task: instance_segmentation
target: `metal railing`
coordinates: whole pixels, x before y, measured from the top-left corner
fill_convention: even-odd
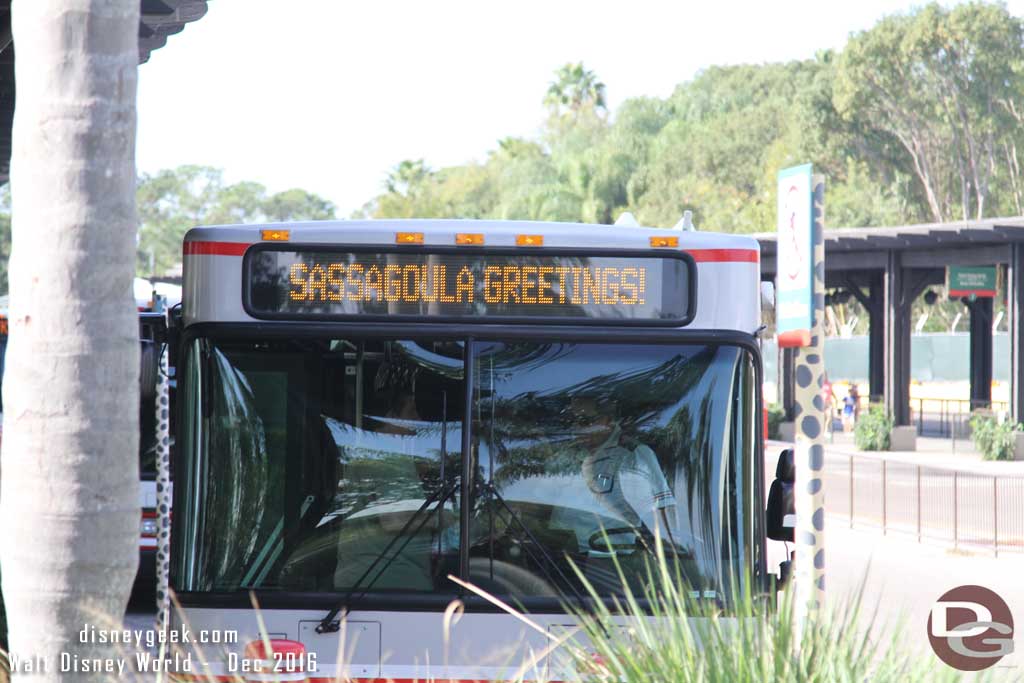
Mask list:
[[[1010,405],[1005,401],[982,401],[970,399],[934,399],[919,398],[911,400],[911,421],[917,428],[918,435],[942,437],[965,440],[969,438],[971,433],[969,421],[974,410],[985,409],[994,412],[1006,412]]]
[[[825,457],[825,481],[827,508],[833,518],[846,519],[851,527],[878,528],[883,534],[894,533],[912,536],[919,540],[951,544],[956,549],[962,546],[990,550],[997,556],[1001,551],[1024,552],[1024,476],[978,473],[849,454],[832,454]]]

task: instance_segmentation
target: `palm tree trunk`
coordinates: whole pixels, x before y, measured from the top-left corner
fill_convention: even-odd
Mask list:
[[[17,92],[11,171],[13,248],[10,264],[10,333],[3,390],[5,412],[0,489],[0,561],[13,655],[43,657],[48,667],[44,676],[14,676],[26,681],[103,680],[110,676],[60,672],[60,656],[113,657],[117,653],[108,646],[78,642],[83,626],[109,627],[120,624],[138,561],[138,485],[139,343],[131,286],[135,259],[134,147],[139,0],[15,0],[12,11]]]

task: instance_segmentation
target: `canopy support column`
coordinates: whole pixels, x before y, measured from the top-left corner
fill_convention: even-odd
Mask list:
[[[885,379],[885,323],[884,319],[885,307],[882,279],[873,277],[867,294],[848,276],[844,283],[846,288],[858,301],[868,314],[869,320],[869,348],[868,359],[869,363],[868,372],[870,402],[881,402],[884,393]]]
[[[911,343],[911,309],[914,301],[935,277],[934,269],[915,269],[903,267],[901,253],[892,250],[887,253],[887,266],[883,277],[885,308],[885,409],[893,416],[895,426],[911,425],[910,397]]]
[[[883,276],[885,309],[884,332],[885,355],[884,359],[885,375],[885,409],[893,417],[895,425],[900,426],[910,424],[909,388],[910,378],[910,325],[903,296],[904,284],[904,273],[899,252],[890,250],[887,254],[886,269]]]
[[[970,389],[971,409],[989,407],[991,403],[991,387],[993,368],[993,347],[992,322],[993,300],[989,298],[981,298],[967,304],[970,314]]]
[[[1009,318],[1010,368],[1010,414],[1015,423],[1024,422],[1024,360],[1021,337],[1024,332],[1024,243],[1009,244],[1009,259],[1007,283],[1007,306]]]

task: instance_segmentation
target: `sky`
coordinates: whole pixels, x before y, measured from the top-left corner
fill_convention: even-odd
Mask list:
[[[210,0],[208,14],[169,39],[139,70],[137,167],[146,174],[188,163],[222,168],[228,181],[256,180],[273,193],[298,186],[333,201],[344,218],[379,193],[388,170],[404,159],[423,159],[433,168],[482,160],[503,136],[535,136],[545,115],[542,99],[557,67],[580,60],[606,84],[610,110],[631,96],[665,97],[703,68],[714,65],[773,62],[809,58],[822,48],[842,48],[850,33],[870,28],[881,16],[909,10],[916,3],[879,0],[788,0],[741,2],[519,0],[515,2],[379,0]],[[1024,13],[1024,0],[1006,3],[1014,14]]]

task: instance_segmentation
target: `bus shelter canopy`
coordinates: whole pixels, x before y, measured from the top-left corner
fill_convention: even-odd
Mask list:
[[[182,31],[185,25],[203,17],[207,11],[207,0],[139,0],[141,13],[139,25],[139,63],[146,63],[153,51],[165,45],[168,37]],[[8,181],[12,138],[12,127],[15,104],[15,46],[13,40],[11,22],[11,0],[0,0],[0,184]]]
[[[929,286],[945,284],[947,266],[995,266],[1003,270],[1010,329],[1010,414],[1016,422],[1024,421],[1024,362],[1021,338],[1024,315],[1024,216],[895,227],[829,229],[824,232],[826,290],[847,293],[863,306],[869,315],[869,381],[872,400],[881,400],[898,425],[912,424],[910,405],[910,363],[911,305]],[[970,396],[972,409],[991,406],[993,298],[980,298],[964,302],[970,313]],[[775,232],[755,235],[761,246],[761,278],[772,282],[776,277],[777,238]],[[783,403],[789,406],[792,380],[783,370]]]

